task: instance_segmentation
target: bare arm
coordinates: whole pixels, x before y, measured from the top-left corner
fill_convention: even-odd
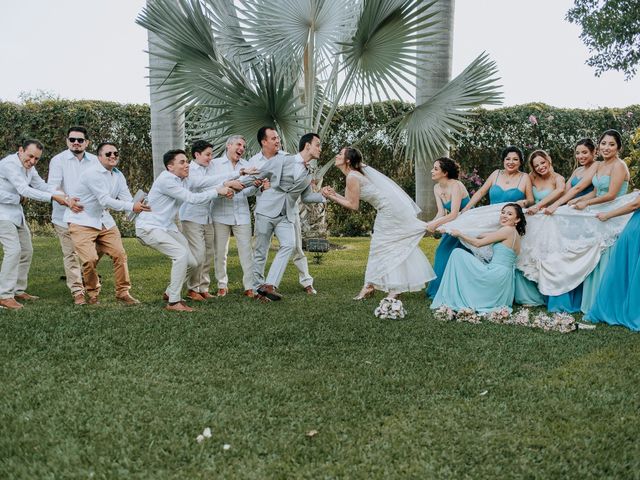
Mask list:
[[[467,211],[476,205],[488,192],[498,174],[499,170],[495,170],[487,179],[480,189],[473,195],[466,207],[462,209],[461,214]]]
[[[574,198],[591,184],[594,176],[597,170],[597,165],[595,162],[585,173],[580,182],[573,187],[569,188],[563,196],[562,196],[551,205],[545,209],[545,214],[553,214],[557,208]]]
[[[640,208],[640,195],[638,195],[635,200],[627,204],[616,209],[612,210],[608,212],[601,212],[596,215],[597,218],[602,221],[606,221],[612,218],[630,213]]]
[[[592,198],[582,199],[575,204],[575,208],[581,210],[589,206],[604,203],[613,200],[617,197],[628,174],[625,164],[618,162],[614,167],[610,179],[609,189],[608,192],[600,196],[595,196]]]
[[[456,185],[456,187],[452,193],[451,204],[451,210],[447,215],[442,205],[442,201],[437,194],[436,199],[438,206],[438,213],[434,219],[430,222],[428,224],[427,230],[433,232],[440,226],[449,222],[457,218],[460,212],[463,192],[459,185]]]
[[[526,208],[527,206],[534,205],[535,201],[533,196],[532,183],[529,175],[525,175],[525,190],[524,188],[525,199],[515,202],[515,203],[519,204],[522,208]]]
[[[450,232],[451,235],[461,239],[475,247],[480,247],[503,241],[513,236],[513,227],[503,227],[498,230],[484,235],[480,238],[469,236],[455,229]]]
[[[565,182],[563,177],[559,174],[555,174],[555,187],[553,191],[539,202],[534,205],[528,209],[527,214],[533,214],[537,213],[542,209],[556,200],[562,196],[564,192]]]
[[[360,183],[354,174],[346,177],[346,187],[344,196],[334,192],[326,197],[346,208],[356,211],[359,209],[360,193]]]

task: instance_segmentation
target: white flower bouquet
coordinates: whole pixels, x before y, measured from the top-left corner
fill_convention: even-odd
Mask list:
[[[378,307],[375,309],[374,314],[377,318],[386,319],[393,319],[391,320],[403,319],[407,313],[403,306],[402,302],[396,298],[387,298],[382,299]]]

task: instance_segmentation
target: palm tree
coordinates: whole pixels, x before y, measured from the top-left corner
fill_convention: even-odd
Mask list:
[[[416,79],[426,79],[426,71],[416,60],[416,53],[431,55],[439,50],[438,35],[442,28],[435,3],[417,0],[152,0],[136,20],[159,38],[150,37],[151,55],[163,59],[164,63],[151,70],[151,85],[162,93],[170,108],[190,107],[194,135],[205,135],[216,145],[222,146],[227,135],[240,133],[246,137],[250,151],[259,149],[254,133],[264,124],[273,124],[279,129],[286,149],[295,152],[297,139],[306,131],[317,131],[322,137],[327,133],[338,106],[346,101],[358,101],[365,104],[390,98],[413,98]],[[389,123],[395,125],[398,138],[406,139],[405,156],[422,165],[446,148],[454,135],[465,127],[472,114],[471,109],[482,104],[498,104],[500,99],[495,77],[496,67],[486,54],[481,54],[459,75],[434,92],[406,113],[400,114]],[[316,172],[320,179],[330,165],[325,165]]]

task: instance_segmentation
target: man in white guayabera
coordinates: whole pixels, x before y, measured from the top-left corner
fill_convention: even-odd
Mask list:
[[[33,251],[30,232],[22,208],[21,199],[26,198],[46,202],[54,201],[72,208],[76,206],[76,199],[70,198],[42,180],[34,167],[42,156],[43,146],[39,141],[31,139],[23,142],[17,152],[6,157],[0,161],[0,242],[3,248],[4,256],[0,270],[0,307],[15,310],[24,307],[16,300],[27,301],[39,298],[26,292],[28,277]]]

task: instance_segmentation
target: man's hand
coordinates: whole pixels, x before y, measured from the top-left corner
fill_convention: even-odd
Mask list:
[[[266,178],[262,180],[261,188],[263,192],[271,188],[270,180],[267,178]]]
[[[249,167],[247,168],[241,168],[239,174],[240,172],[240,176],[249,175],[254,175],[260,172],[259,171],[256,167]]]
[[[80,198],[76,197],[67,197],[67,205],[71,210],[74,213],[78,213],[84,210],[84,206],[79,203]]]
[[[223,196],[227,198],[233,198],[234,193],[233,189],[232,189],[228,187],[224,186],[216,189],[218,193],[219,196]]]
[[[236,191],[240,191],[245,188],[243,184],[238,180],[229,180],[223,183],[224,186],[232,189]]]
[[[150,207],[144,203],[140,201],[139,201],[134,204],[133,208],[133,212],[138,213],[143,212],[147,212],[151,211]]]

